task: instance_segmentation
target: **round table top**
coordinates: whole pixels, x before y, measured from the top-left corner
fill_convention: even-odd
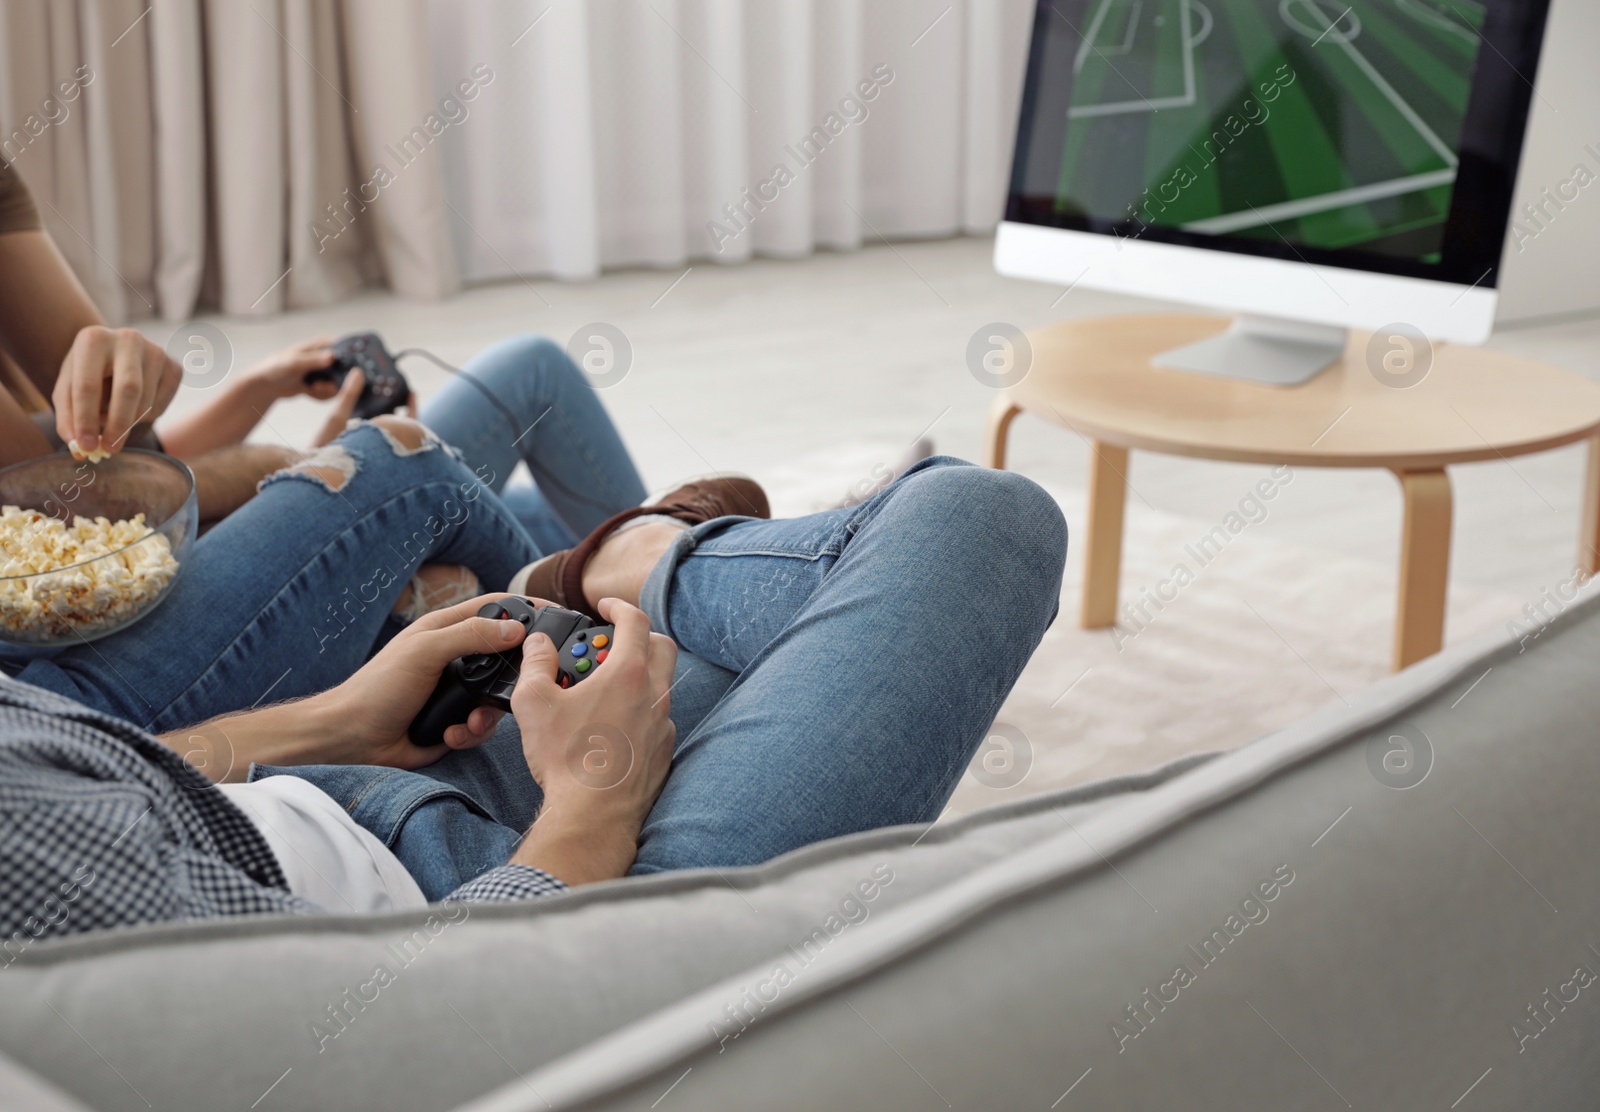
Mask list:
[[[1068,425],[1086,437],[1123,447],[1204,458],[1291,465],[1422,470],[1543,451],[1600,434],[1600,387],[1569,371],[1485,348],[1445,344],[1435,347],[1432,368],[1418,384],[1402,389],[1383,383],[1367,365],[1368,333],[1352,333],[1343,361],[1299,387],[1278,387],[1151,365],[1153,356],[1222,333],[1231,318],[1208,315],[1137,315],[1067,321],[1029,333],[1034,363],[1025,378],[1008,392],[1012,401],[1030,413]]]

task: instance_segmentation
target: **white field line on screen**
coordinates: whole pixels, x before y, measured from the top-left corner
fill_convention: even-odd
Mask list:
[[[1115,0],[1101,0],[1101,3],[1084,34],[1084,38],[1075,57],[1074,74],[1079,74],[1098,36],[1107,15]]]
[[[1122,43],[1115,46],[1098,47],[1095,52],[1103,57],[1124,56],[1131,53],[1136,34],[1144,0],[1134,0],[1133,10],[1130,15],[1126,32]],[[1093,39],[1089,39],[1080,47],[1075,67],[1075,73],[1081,69],[1087,51]]]
[[[1194,59],[1195,41],[1192,32],[1191,0],[1180,0],[1180,23],[1183,46],[1183,61],[1185,85],[1185,96],[1190,104],[1197,103],[1197,91]]]
[[[1404,100],[1399,94],[1350,40],[1341,36],[1328,40],[1341,49],[1433,150],[1453,169],[1460,163],[1457,155],[1427,124],[1409,103]],[[1305,5],[1321,17],[1326,27],[1332,27],[1334,20],[1329,17],[1317,0],[1294,0]]]
[[[1472,44],[1477,43],[1477,36],[1470,27],[1457,22],[1435,8],[1428,6],[1427,0],[1395,0],[1396,8],[1418,21],[1459,37]]]
[[[1447,185],[1453,185],[1457,177],[1459,160],[1348,39],[1332,39],[1339,45],[1417,132],[1447,162],[1449,169],[1410,176],[1214,217],[1184,225],[1184,229],[1207,234],[1228,234],[1282,220],[1290,219]],[[1292,0],[1305,4],[1324,20],[1325,26],[1332,28],[1327,15],[1315,0]]]
[[[1221,235],[1350,206],[1407,194],[1454,183],[1458,174],[1454,168],[1374,184],[1224,215],[1184,224],[1182,229],[1205,234]]]
[[[1197,103],[1197,95],[1194,56],[1195,47],[1209,35],[1212,21],[1208,12],[1206,32],[1197,39],[1192,35],[1191,0],[1177,0],[1179,9],[1179,24],[1184,46],[1183,57],[1185,84],[1185,95],[1074,106],[1066,113],[1069,119],[1090,118],[1137,112],[1155,112],[1163,109],[1191,107]],[[1119,48],[1098,48],[1094,44],[1108,12],[1116,0],[1101,0],[1101,4],[1086,31],[1075,61],[1075,73],[1084,64],[1090,51],[1104,55],[1107,49],[1119,54],[1131,52],[1142,8],[1142,0],[1136,0],[1123,46]]]

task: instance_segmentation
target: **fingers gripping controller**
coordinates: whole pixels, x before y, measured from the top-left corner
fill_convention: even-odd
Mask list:
[[[407,735],[419,746],[443,745],[446,729],[465,722],[473,709],[488,705],[508,712],[522,662],[521,646],[502,653],[472,654],[458,658],[446,668],[437,687],[411,725]],[[537,607],[524,598],[510,597],[480,607],[478,616],[500,620],[509,619],[521,622],[528,636],[543,632],[558,648],[558,684],[564,689],[590,676],[608,657],[614,635],[613,626],[596,624],[586,616],[553,606]]]
[[[303,379],[309,385],[321,381],[329,381],[340,387],[352,368],[363,371],[364,385],[352,415],[358,419],[366,419],[394,412],[405,404],[410,394],[410,388],[377,333],[356,333],[341,338],[333,346],[335,359],[328,367],[308,372]]]

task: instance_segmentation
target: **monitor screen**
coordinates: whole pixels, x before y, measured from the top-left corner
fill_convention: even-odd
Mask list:
[[[1007,220],[1494,288],[1505,236],[1549,0],[1041,0],[1037,6]]]

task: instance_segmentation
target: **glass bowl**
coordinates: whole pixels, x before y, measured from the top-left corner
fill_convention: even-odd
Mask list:
[[[161,453],[140,449],[128,449],[98,464],[75,460],[63,452],[0,469],[0,506],[35,511],[72,529],[79,518],[127,521],[142,513],[150,534],[90,559],[59,568],[22,574],[16,573],[18,535],[7,519],[0,519],[0,642],[57,648],[105,637],[140,620],[169,594],[197,535],[198,517],[194,475],[183,462]]]

